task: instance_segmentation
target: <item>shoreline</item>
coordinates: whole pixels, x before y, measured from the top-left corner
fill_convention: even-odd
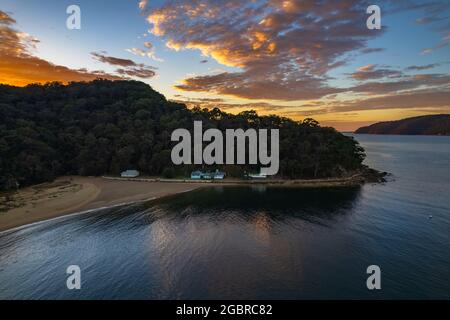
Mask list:
[[[195,184],[159,183],[128,181],[111,181],[106,179],[94,177],[61,177],[50,183],[45,183],[25,188],[12,195],[11,208],[0,213],[0,233],[32,224],[74,214],[80,214],[108,208],[155,200],[174,195],[195,190],[206,185]]]
[[[156,197],[128,202],[121,203],[113,205],[97,208],[82,211],[72,212],[74,213],[61,214],[49,219],[38,220],[34,222],[16,226],[5,230],[2,230],[0,225],[0,237],[4,233],[11,232],[15,232],[25,228],[34,226],[43,223],[53,221],[64,218],[73,217],[86,214],[108,209],[119,208],[124,206],[128,206],[156,200],[160,200],[169,197],[178,195],[195,190],[194,188],[189,190],[180,192],[166,195],[160,197]]]
[[[0,233],[21,228],[27,226],[65,216],[87,213],[103,209],[156,200],[210,186],[242,186],[263,185],[273,187],[311,188],[318,187],[344,187],[360,185],[368,182],[361,173],[350,177],[329,179],[305,180],[237,180],[228,179],[223,181],[195,181],[184,179],[137,178],[133,179],[112,177],[61,177],[50,183],[45,183],[25,188],[12,195],[10,202],[11,207],[0,213]]]
[[[240,186],[255,185],[278,186],[312,187],[335,187],[360,185],[366,182],[373,182],[371,181],[367,181],[366,177],[362,174],[356,174],[351,176],[342,178],[312,179],[300,179],[296,180],[276,179],[246,180],[238,179],[212,180],[202,180],[180,179],[147,178],[143,177],[139,178],[126,178],[105,176],[101,177],[106,180],[117,181],[141,182],[146,183],[170,183],[174,184],[177,183],[189,185],[190,184],[200,184],[204,186]]]

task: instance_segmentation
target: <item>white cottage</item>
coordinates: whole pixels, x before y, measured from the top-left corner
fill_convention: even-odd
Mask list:
[[[139,177],[140,174],[139,171],[135,170],[128,170],[121,173],[121,175],[122,178],[134,178]]]

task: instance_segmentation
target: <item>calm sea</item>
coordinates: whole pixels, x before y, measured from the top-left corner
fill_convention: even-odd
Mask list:
[[[353,188],[321,189],[291,189],[256,187],[240,188],[233,187],[204,189],[164,200],[59,219],[0,234],[0,299],[78,299],[169,299],[334,299],[357,298],[381,299],[450,298],[450,137],[424,137],[356,135],[357,140],[367,149],[369,166],[393,173],[390,183]],[[78,265],[81,269],[82,290],[70,292],[66,286],[68,265]],[[377,264],[381,269],[381,291],[369,291],[366,286],[366,268]]]

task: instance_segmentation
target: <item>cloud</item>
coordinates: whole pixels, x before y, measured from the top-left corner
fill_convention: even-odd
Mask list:
[[[141,56],[143,57],[147,55],[145,51],[139,48],[129,48],[131,49],[126,49],[126,51],[133,54],[137,56]]]
[[[398,94],[425,88],[438,91],[448,86],[448,76],[440,74],[420,75],[408,75],[389,66],[369,65],[353,72],[349,76],[362,83],[346,88],[331,87],[329,72],[345,64],[356,54],[366,54],[382,52],[385,48],[371,48],[367,46],[369,41],[383,34],[388,28],[374,32],[366,27],[366,9],[370,1],[343,0],[338,3],[315,0],[256,0],[243,3],[237,0],[174,0],[158,6],[146,17],[151,26],[151,33],[162,38],[168,48],[175,50],[199,50],[204,57],[213,59],[226,66],[236,68],[241,71],[224,71],[219,73],[188,76],[174,86],[177,90],[189,92],[205,92],[257,100],[262,99],[286,101],[321,99],[334,97],[338,100],[340,92],[368,96],[383,95],[386,100]],[[448,1],[437,0],[425,4],[415,1],[381,2],[382,7],[390,13],[408,10],[417,11],[428,17],[438,14],[440,18],[448,7]],[[433,23],[437,31],[443,32],[443,19],[427,19],[427,23]],[[443,36],[443,43],[424,52],[428,53],[445,46],[449,29]],[[431,65],[410,68],[403,71],[414,71],[431,69]]]
[[[122,77],[109,74],[102,71],[88,71],[85,69],[74,70],[63,66],[59,66],[38,58],[30,56],[6,56],[0,54],[0,83],[19,86],[24,86],[33,83],[43,83],[56,81],[66,83],[73,81],[91,81],[100,78],[115,80],[123,79]]]
[[[407,76],[403,76],[401,80],[395,81],[371,82],[366,82],[362,84],[349,88],[347,90],[359,93],[372,94],[376,94],[376,95],[397,93],[402,91],[419,89],[425,87],[433,88],[437,90],[440,88],[450,86],[450,75],[440,74],[419,74],[421,75]]]
[[[422,2],[412,1],[406,2],[399,7],[405,10],[420,10],[423,15],[416,20],[416,24],[435,24],[439,22],[444,21],[449,19],[448,11],[450,10],[450,3],[447,1],[439,1],[433,0],[435,1]]]
[[[144,42],[144,47],[147,49],[134,48],[126,49],[126,51],[138,56],[147,57],[152,59],[155,61],[159,62],[163,62],[164,60],[160,58],[157,57],[155,51],[153,44],[150,42]]]
[[[186,79],[181,84],[174,86],[182,91],[209,92],[252,99],[287,100],[302,100],[317,99],[327,95],[336,93],[343,92],[343,89],[333,88],[326,86],[322,80],[312,77],[305,76],[301,79],[294,80],[288,79],[283,80],[281,74],[275,74],[267,79],[264,70],[257,69],[242,73],[230,73],[226,72],[215,75],[198,76]]]
[[[427,16],[416,19],[416,23],[419,24],[427,24],[443,20],[448,19],[448,17],[442,18],[437,16],[437,15],[433,15],[431,16]]]
[[[394,70],[387,68],[377,68],[377,65],[371,64],[358,68],[356,72],[350,74],[351,77],[356,80],[362,81],[374,79],[387,78],[397,78],[402,76],[402,72]]]
[[[104,55],[104,54],[93,52],[90,54],[97,60],[103,63],[107,63],[107,64],[119,66],[126,67],[136,66],[137,65],[134,61],[127,59],[118,58]]]
[[[257,0],[244,3],[239,0],[220,1],[196,0],[179,0],[167,3],[153,10],[148,17],[152,33],[165,39],[167,47],[176,50],[197,49],[206,57],[212,58],[224,65],[241,69],[243,71],[187,78],[175,88],[186,91],[211,92],[252,99],[300,100],[322,97],[328,94],[340,92],[340,89],[332,88],[327,85],[327,72],[344,64],[344,58],[347,53],[365,48],[368,40],[381,35],[383,31],[373,32],[365,26],[367,1],[341,0],[338,7],[333,3],[316,0],[303,1],[291,0]]]
[[[0,12],[0,23],[4,25],[11,25],[16,23],[16,21],[10,16],[5,12],[1,11]]]
[[[114,80],[122,79],[122,77],[106,73],[103,71],[89,71],[85,69],[76,70],[54,64],[50,62],[37,57],[31,52],[35,50],[39,40],[32,36],[24,32],[20,32],[13,28],[16,22],[10,15],[0,10],[0,83],[20,86],[24,86],[31,83],[42,83],[56,81],[67,83],[71,81],[90,81],[99,78]]]
[[[421,53],[423,55],[431,54],[432,53],[437,50],[447,47],[450,43],[450,33],[442,38],[442,41],[437,45],[435,47],[423,49]]]
[[[414,92],[409,92],[381,97],[377,97],[352,101],[347,103],[336,104],[327,110],[329,112],[341,112],[356,111],[371,110],[394,109],[434,108],[450,108],[450,99],[447,98],[450,96],[450,89],[439,91],[431,91],[425,90]]]
[[[137,77],[139,78],[146,79],[154,77],[156,75],[155,68],[144,64],[139,64],[129,59],[125,59],[109,56],[102,53],[92,52],[91,54],[93,58],[103,63],[106,63],[114,66],[118,66],[123,67],[116,70],[116,74],[117,73],[123,76]]]
[[[122,75],[128,75],[126,76],[136,77],[144,79],[153,78],[156,74],[156,73],[153,69],[145,67],[140,66],[126,69],[117,69],[116,72]]]
[[[334,114],[347,115],[351,112],[356,116],[362,111],[386,110],[397,109],[403,109],[416,110],[417,112],[428,113],[432,111],[436,113],[450,113],[450,101],[448,98],[450,94],[450,87],[445,90],[438,91],[430,90],[423,90],[401,93],[393,95],[356,99],[348,101],[335,101],[327,103],[321,102],[314,109],[306,110],[299,108],[288,109],[281,111],[284,116],[297,118],[302,117],[313,117],[328,114]]]
[[[416,24],[428,25],[432,25],[433,29],[441,34],[442,38],[441,42],[435,46],[430,48],[426,48],[421,51],[421,55],[427,55],[432,53],[437,50],[447,47],[450,42],[450,36],[449,32],[450,28],[450,2],[445,0],[432,0],[434,1],[422,2],[413,1],[407,2],[403,2],[399,7],[400,9],[409,10],[420,10],[423,15],[416,20]]]
[[[381,52],[385,51],[385,49],[383,48],[366,48],[360,51],[363,53],[366,54]]]
[[[154,68],[142,64],[138,64],[131,60],[113,57],[102,53],[92,53],[92,55],[97,61],[119,67],[114,74],[108,73],[101,70],[91,71],[84,69],[71,69],[64,66],[59,66],[35,56],[31,51],[35,50],[39,40],[25,32],[19,32],[12,27],[16,22],[12,17],[0,10],[0,83],[22,86],[32,83],[42,83],[54,81],[59,81],[65,83],[73,81],[90,81],[100,78],[115,80],[128,79],[132,77],[147,79],[155,76]]]
[[[410,66],[406,68],[406,70],[411,71],[418,71],[430,69],[440,66],[440,64],[438,63],[433,63],[435,64],[421,65],[422,66],[414,65]]]
[[[257,110],[258,112],[271,113],[276,113],[280,114],[281,109],[294,109],[297,107],[289,106],[277,105],[269,103],[262,102],[254,103],[229,103],[224,100],[219,98],[215,99],[208,98],[192,99],[180,95],[174,100],[171,101],[184,104],[189,108],[199,107],[202,108],[210,109],[218,108],[222,110],[231,110],[231,109],[240,111],[253,110]]]
[[[224,99],[220,98],[192,98],[177,94],[173,102],[181,103],[186,105],[189,108],[199,107],[203,109],[205,108],[210,110],[216,108],[234,113],[249,110],[254,110],[263,114],[277,114],[283,116],[291,117],[293,116],[297,118],[300,117],[310,116],[319,114],[323,114],[328,112],[325,108],[328,104],[321,100],[316,100],[310,101],[301,105],[292,105],[274,104],[266,102],[233,103],[228,102]],[[315,108],[313,109],[305,110],[305,108]]]
[[[144,10],[146,8],[148,1],[146,0],[142,0],[140,1],[139,2],[139,9]]]

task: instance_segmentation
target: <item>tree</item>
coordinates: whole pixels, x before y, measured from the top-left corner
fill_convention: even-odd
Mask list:
[[[174,129],[185,128],[192,133],[194,120],[202,121],[204,128],[233,129],[280,129],[280,176],[287,178],[308,178],[331,177],[361,169],[365,156],[363,148],[352,138],[345,136],[331,128],[322,128],[317,121],[308,118],[301,122],[274,115],[260,116],[252,110],[233,115],[216,108],[212,110],[197,108],[189,110],[185,105],[168,101],[160,94],[144,83],[133,81],[117,81],[97,80],[89,83],[75,82],[65,85],[54,83],[43,85],[30,85],[22,88],[0,85],[0,190],[11,189],[17,182],[22,186],[49,181],[60,175],[94,175],[117,174],[126,169],[136,169],[147,175],[175,176],[189,173],[195,166],[175,167],[171,161],[171,134]],[[246,172],[258,170],[257,166],[225,166],[220,167],[231,176],[241,176]],[[203,166],[204,170],[216,170],[214,166]]]

